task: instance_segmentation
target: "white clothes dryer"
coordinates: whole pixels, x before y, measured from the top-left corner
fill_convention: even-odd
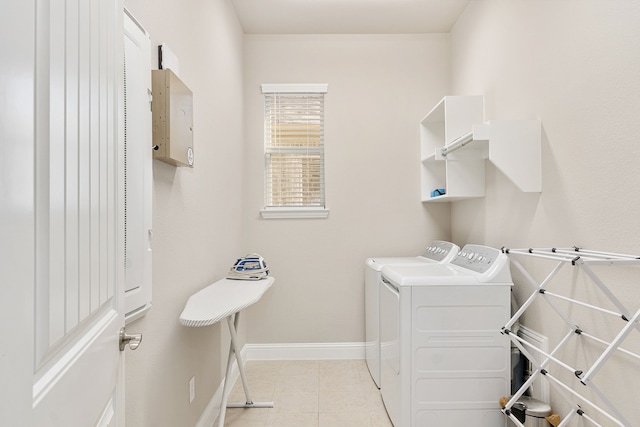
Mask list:
[[[367,258],[365,265],[365,353],[367,366],[376,386],[380,389],[380,334],[379,299],[380,289],[382,285],[381,278],[381,268],[386,265],[418,265],[447,263],[453,260],[460,250],[458,246],[450,242],[434,240],[426,249],[423,255],[414,257],[401,257]]]
[[[510,291],[512,284],[508,258],[500,250],[478,245],[466,245],[451,263],[419,266],[386,266],[381,269],[383,285],[380,292],[381,390],[383,401],[394,427],[418,427],[427,426],[450,427],[470,426],[479,427],[504,427],[506,420],[499,407],[499,399],[510,394],[510,343],[508,337],[501,334],[500,329],[510,318]]]

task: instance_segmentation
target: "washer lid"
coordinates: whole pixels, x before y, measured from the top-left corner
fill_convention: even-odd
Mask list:
[[[427,264],[420,266],[385,266],[381,271],[383,276],[398,286],[414,286],[431,285],[501,283],[512,285],[509,261],[506,255],[495,249],[477,245],[466,245],[451,264]]]
[[[443,285],[454,284],[460,284],[479,283],[476,274],[469,270],[452,266],[447,264],[428,264],[420,266],[384,266],[381,272],[386,279],[399,286]]]
[[[438,262],[421,256],[417,256],[415,257],[381,257],[367,258],[366,265],[376,271],[381,271],[384,266],[389,265],[407,265],[405,266],[414,265],[419,266],[424,265],[428,265],[437,263]]]
[[[435,240],[425,250],[422,255],[413,257],[374,257],[366,259],[366,265],[376,271],[380,271],[384,265],[419,265],[437,263],[443,264],[451,262],[457,255],[460,250],[458,246],[450,242]]]

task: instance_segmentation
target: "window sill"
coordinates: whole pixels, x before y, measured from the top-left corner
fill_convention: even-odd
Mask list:
[[[323,219],[328,217],[329,213],[329,209],[323,208],[301,207],[300,208],[293,207],[289,208],[266,208],[261,210],[262,219]]]

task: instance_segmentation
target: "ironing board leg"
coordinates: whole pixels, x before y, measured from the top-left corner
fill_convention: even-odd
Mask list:
[[[248,385],[241,356],[236,347],[237,341],[237,337],[236,333],[239,320],[239,312],[234,315],[226,317],[229,328],[231,340],[225,378],[218,427],[224,427],[226,408],[229,407],[235,408],[239,407],[248,408],[273,408],[273,402],[253,402],[250,397]],[[236,359],[246,399],[246,403],[227,403],[228,399],[228,394],[230,393],[228,380],[230,377],[234,354]]]
[[[234,345],[232,340],[229,349],[229,351],[223,390],[218,426],[223,427],[225,419],[227,403],[229,391],[228,389],[229,385],[228,379],[230,378],[231,369],[233,365],[233,357],[234,351],[233,349]],[[230,317],[226,318],[230,320]]]

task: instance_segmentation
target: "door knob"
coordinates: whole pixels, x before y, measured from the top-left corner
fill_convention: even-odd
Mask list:
[[[131,350],[136,350],[140,344],[142,340],[142,334],[130,334],[126,333],[125,327],[122,327],[119,333],[119,347],[120,351],[124,351],[125,347],[128,345]]]

